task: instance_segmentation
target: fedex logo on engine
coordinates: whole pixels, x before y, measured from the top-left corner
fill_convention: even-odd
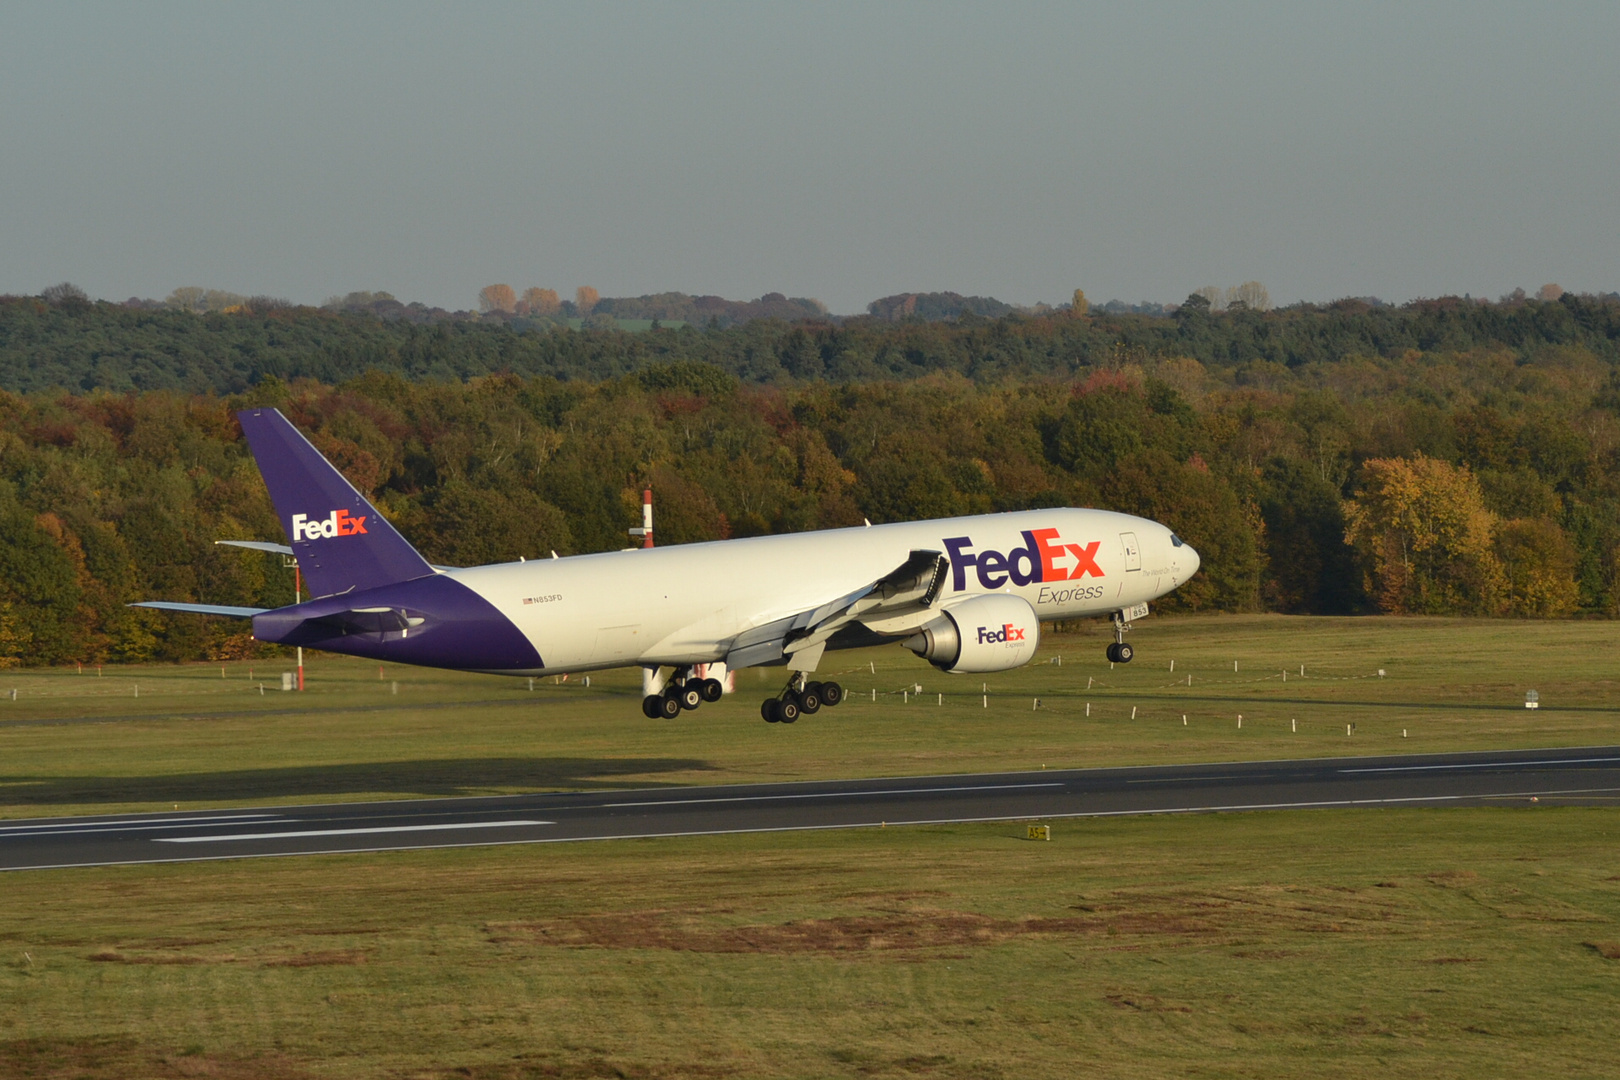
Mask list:
[[[983,626],[977,627],[977,640],[979,644],[1020,642],[1025,640],[1025,628],[1017,627],[1010,623],[1002,625],[999,629],[993,630]]]
[[[292,519],[292,541],[296,543],[304,540],[366,534],[365,515],[353,516],[346,509],[333,510],[325,519],[310,520],[306,514],[293,514]]]
[[[966,578],[968,567],[975,568],[979,585],[986,589],[997,589],[1010,580],[1014,585],[1023,586],[1035,582],[1049,582],[1106,576],[1095,560],[1101,541],[1093,541],[1084,545],[1063,543],[1056,528],[1021,531],[1026,545],[1005,553],[991,549],[975,552],[970,537],[945,538],[943,542],[949,554],[955,591],[962,591],[967,587]]]

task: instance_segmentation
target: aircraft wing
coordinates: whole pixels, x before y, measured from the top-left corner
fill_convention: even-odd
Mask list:
[[[906,561],[894,570],[866,586],[817,607],[746,630],[732,641],[725,661],[729,669],[780,663],[792,660],[814,664],[829,639],[846,627],[859,622],[879,621],[895,625],[930,609],[938,598],[950,563],[941,551],[913,550]]]
[[[132,603],[126,606],[200,614],[240,618],[250,618],[267,610],[262,608],[155,601]]]

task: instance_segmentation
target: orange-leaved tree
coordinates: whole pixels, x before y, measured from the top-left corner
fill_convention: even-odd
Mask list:
[[[499,311],[511,313],[516,309],[516,296],[511,286],[506,284],[495,284],[484,287],[479,293],[480,307],[485,312]]]
[[[556,290],[532,287],[524,291],[518,307],[519,312],[532,316],[544,316],[554,314],[560,310],[560,301]]]

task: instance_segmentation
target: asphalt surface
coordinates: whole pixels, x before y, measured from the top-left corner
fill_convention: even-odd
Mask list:
[[[0,821],[0,869],[13,870],[429,848],[960,822],[1151,814],[1348,807],[1567,804],[1620,805],[1620,747],[1232,763],[775,784],[535,794],[129,815]]]

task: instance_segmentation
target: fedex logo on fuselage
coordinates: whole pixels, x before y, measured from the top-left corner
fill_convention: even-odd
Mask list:
[[[949,554],[955,591],[963,591],[967,586],[966,577],[969,566],[975,568],[979,585],[986,589],[997,589],[1009,581],[1018,586],[1039,582],[1074,580],[1090,576],[1101,578],[1106,576],[1096,561],[1100,540],[1083,545],[1063,543],[1056,528],[1022,530],[1025,546],[1005,553],[991,549],[975,552],[970,537],[945,538],[943,542]]]
[[[320,538],[366,534],[365,515],[353,516],[346,509],[333,510],[325,519],[310,520],[306,514],[293,514],[292,519],[292,538],[293,543]]]
[[[1020,642],[1025,640],[1025,628],[1016,627],[1012,624],[1003,624],[999,629],[993,630],[983,626],[977,627],[977,640],[979,644]]]

